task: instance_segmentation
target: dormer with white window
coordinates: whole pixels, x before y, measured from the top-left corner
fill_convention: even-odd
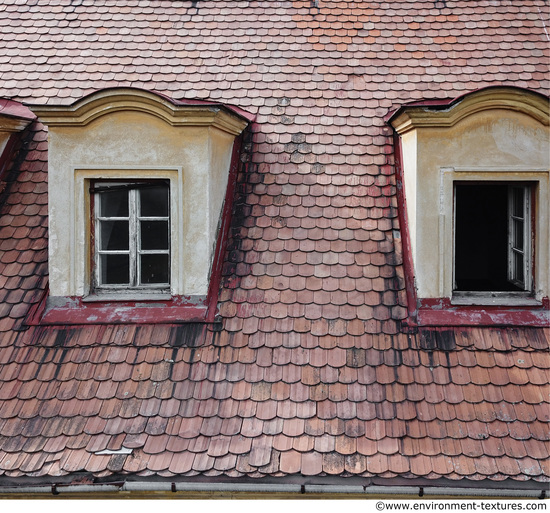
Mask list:
[[[215,257],[220,248],[219,232],[224,220],[224,209],[231,200],[238,159],[238,138],[250,121],[250,116],[237,109],[210,102],[177,102],[143,90],[123,88],[99,91],[69,106],[43,105],[31,107],[49,131],[49,309],[62,310],[77,302],[80,308],[90,310],[90,303],[110,303],[106,310],[122,312],[119,318],[129,323],[136,314],[135,302],[164,301],[168,318],[172,318],[175,312],[167,306],[187,304],[194,307],[192,318],[201,318],[200,310],[206,308]],[[83,315],[83,319],[90,321],[96,313]],[[145,316],[137,320],[153,318],[146,310]]]
[[[440,324],[482,323],[543,325],[548,322],[548,298],[550,290],[550,265],[549,108],[548,99],[536,93],[515,88],[495,87],[478,91],[452,101],[416,103],[402,107],[389,119],[397,134],[400,151],[400,170],[412,268],[408,275],[414,282],[420,322]]]

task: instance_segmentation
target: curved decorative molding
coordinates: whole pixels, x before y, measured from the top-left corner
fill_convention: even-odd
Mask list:
[[[415,128],[426,127],[451,127],[462,120],[468,117],[483,111],[501,109],[520,112],[529,116],[545,126],[550,125],[550,106],[548,98],[530,91],[508,87],[493,87],[474,92],[464,96],[450,103],[445,102],[438,104],[405,106],[398,110],[390,120],[391,124],[400,135]]]
[[[221,104],[203,102],[199,104],[188,104],[178,103],[157,94],[135,88],[117,88],[103,90],[89,95],[68,106],[56,105],[32,105],[31,109],[46,126],[84,126],[101,117],[117,112],[135,111],[154,116],[173,126],[212,126],[234,135],[239,135],[249,122]]]

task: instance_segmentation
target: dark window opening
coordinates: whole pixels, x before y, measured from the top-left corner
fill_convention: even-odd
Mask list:
[[[455,291],[505,291],[514,292],[530,290],[531,285],[530,268],[530,259],[532,239],[530,212],[530,187],[520,184],[498,183],[468,183],[455,185],[455,231],[454,266]]]

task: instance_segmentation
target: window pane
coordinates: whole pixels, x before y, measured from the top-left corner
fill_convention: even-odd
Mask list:
[[[523,221],[513,220],[513,226],[514,228],[513,232],[514,236],[513,237],[513,244],[515,249],[522,250],[524,249],[524,226]]]
[[[102,192],[98,195],[100,199],[101,205],[100,215],[103,217],[128,217],[128,190],[113,190],[115,191]]]
[[[104,254],[100,256],[101,260],[101,285],[112,285],[129,284],[130,269],[129,262],[129,255],[106,255]]]
[[[513,210],[512,215],[516,217],[523,218],[524,214],[523,212],[524,206],[524,188],[513,188],[513,198],[512,202],[513,206]]]
[[[520,282],[521,283],[523,283],[524,279],[524,260],[523,255],[516,253],[514,256],[514,279]]]
[[[155,255],[145,254],[147,255],[141,255],[141,284],[152,284],[169,283],[169,255],[165,254]]]
[[[128,221],[100,221],[100,250],[129,250],[129,225]]]
[[[158,186],[146,187],[140,190],[141,216],[146,217],[164,217],[168,216],[169,208],[169,198],[168,193],[169,189],[166,184],[159,184]]]
[[[160,249],[167,250],[169,247],[169,237],[168,228],[169,226],[167,221],[143,221],[140,223],[141,229],[141,249],[146,250],[153,250]]]

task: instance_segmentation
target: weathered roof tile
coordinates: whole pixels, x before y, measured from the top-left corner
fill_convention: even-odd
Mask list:
[[[155,10],[147,2],[74,5],[70,15],[57,0],[33,6],[5,4],[0,96],[28,102],[72,103],[95,90],[119,86],[142,87],[176,99],[209,99],[234,104],[256,114],[253,151],[237,180],[238,198],[219,297],[223,331],[200,339],[201,349],[174,346],[174,325],[59,327],[24,326],[30,308],[40,300],[47,283],[47,131],[37,122],[22,135],[19,160],[13,160],[0,195],[0,381],[0,432],[3,436],[0,469],[4,476],[47,476],[52,479],[68,472],[87,472],[99,477],[127,474],[146,476],[198,475],[213,476],[347,475],[463,479],[548,479],[548,367],[549,330],[467,328],[454,331],[456,350],[421,349],[420,335],[402,333],[400,322],[408,316],[399,220],[392,140],[382,118],[391,110],[411,100],[452,98],[481,87],[505,83],[547,93],[548,83],[540,61],[547,54],[539,3],[488,5],[449,0],[441,9],[428,2],[382,4],[322,2],[314,16],[308,2],[267,3],[208,2],[196,9],[163,0]],[[94,454],[102,450],[132,449],[131,456]],[[239,26],[240,50],[234,50],[234,27]],[[237,60],[226,59],[231,51],[242,51]],[[180,20],[177,31],[167,17]],[[244,12],[247,30],[240,29]]]

